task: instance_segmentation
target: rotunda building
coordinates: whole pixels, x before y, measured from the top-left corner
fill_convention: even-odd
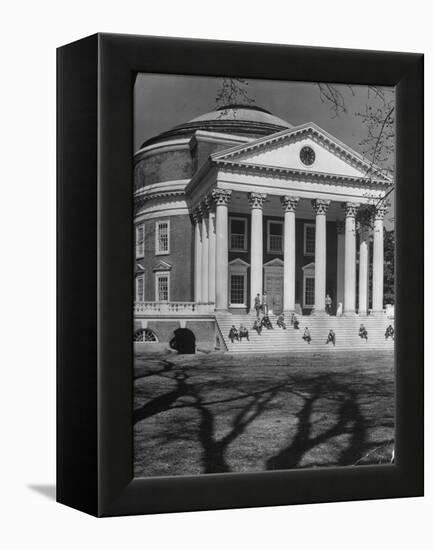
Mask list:
[[[386,175],[356,152],[313,123],[294,126],[257,106],[228,105],[177,126],[145,141],[134,156],[135,252],[135,303],[134,308],[136,339],[162,347],[173,341],[176,330],[184,328],[193,334],[197,350],[228,349],[226,324],[243,314],[249,324],[255,313],[255,298],[265,302],[270,315],[289,314],[320,316],[341,310],[348,316],[382,310],[382,240],[374,235],[374,269],[372,289],[368,288],[368,230],[356,237],[355,215],[360,206],[379,203],[390,183]],[[376,208],[375,223],[381,234],[384,208]],[[356,247],[360,247],[360,259],[356,266]]]

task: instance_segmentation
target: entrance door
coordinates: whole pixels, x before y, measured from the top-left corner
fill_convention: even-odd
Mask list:
[[[269,273],[265,273],[265,289],[267,293],[270,306],[271,311],[272,310],[273,314],[277,315],[281,313],[283,308],[283,274]]]

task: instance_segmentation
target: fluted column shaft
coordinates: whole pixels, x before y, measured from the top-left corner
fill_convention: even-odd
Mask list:
[[[286,196],[282,196],[281,201],[284,211],[284,255],[283,306],[284,312],[294,312],[295,308],[295,212],[299,201],[299,197]]]
[[[315,233],[315,303],[313,313],[318,314],[325,313],[326,276],[326,215],[330,200],[317,199],[312,201],[312,205],[316,214]]]
[[[251,231],[250,246],[251,254],[250,277],[250,307],[253,312],[254,306],[255,297],[258,293],[262,296],[263,286],[263,205],[266,195],[258,193],[250,193],[248,197],[249,203],[251,207]]]
[[[343,306],[344,300],[345,262],[345,222],[341,221],[336,221],[337,241],[337,287],[336,306],[338,307],[340,302]]]
[[[359,205],[355,203],[348,202],[344,204],[345,212],[345,273],[344,296],[344,314],[355,314],[356,292],[356,231],[355,218]]]
[[[202,274],[201,293],[201,300],[204,304],[209,302],[209,250],[208,227],[208,213],[206,208],[202,206],[202,228],[201,226],[202,234],[202,269],[201,276]]]
[[[383,225],[384,216],[386,212],[386,208],[383,206],[376,207],[374,218],[373,253],[373,284],[372,305],[372,309],[375,313],[383,310],[383,300],[384,256]]]
[[[223,311],[228,309],[228,205],[231,194],[230,190],[215,189],[211,194],[216,204],[216,276],[216,304],[215,309],[218,311]]]
[[[369,251],[369,234],[368,229],[365,225],[361,225],[360,230],[359,260],[359,304],[358,311],[359,315],[367,315],[368,303],[368,273]]]
[[[216,245],[215,222],[215,212],[210,209],[209,216],[208,233],[209,245],[208,266],[209,288],[208,297],[210,303],[215,303],[215,291],[216,269]]]
[[[194,276],[194,299],[196,303],[200,303],[202,298],[201,293],[201,288],[202,278],[201,274],[202,270],[202,252],[201,229],[201,217],[199,211],[196,209],[193,213],[195,236],[195,253]]]

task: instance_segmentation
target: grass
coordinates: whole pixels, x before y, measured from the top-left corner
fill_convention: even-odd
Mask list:
[[[249,472],[279,469],[390,463],[394,433],[394,379],[393,352],[365,352],[354,357],[345,352],[322,355],[232,357],[227,355],[167,356],[136,355],[135,367],[134,439],[135,453],[135,476],[194,475],[202,473]]]

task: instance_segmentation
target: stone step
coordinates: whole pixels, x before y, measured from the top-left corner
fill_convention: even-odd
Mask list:
[[[252,328],[256,316],[252,314],[216,315],[217,323],[229,353],[274,353],[297,352],[314,352],[330,350],[348,350],[358,351],[378,349],[394,349],[394,343],[392,339],[385,340],[384,333],[389,324],[394,324],[392,320],[384,316],[363,318],[331,317],[297,316],[300,324],[300,329],[295,331],[288,321],[286,331],[277,326],[277,316],[269,315],[274,330],[263,329],[262,334],[258,335]],[[231,343],[228,336],[230,328],[234,324],[238,329],[241,323],[245,325],[249,332],[250,341],[245,341]],[[336,346],[325,343],[330,327],[336,332]],[[368,341],[362,340],[357,333],[362,322],[368,331]],[[302,338],[305,326],[308,326],[312,339],[311,344],[306,343]]]

